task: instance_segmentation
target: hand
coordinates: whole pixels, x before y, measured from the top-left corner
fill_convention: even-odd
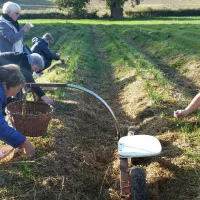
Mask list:
[[[58,53],[55,54],[58,56],[60,56],[60,54]]]
[[[188,114],[186,110],[176,110],[178,111],[174,111],[174,117],[179,117],[177,118],[181,117],[184,117]]]
[[[23,28],[25,33],[26,32],[27,33],[30,29],[30,24],[28,23],[27,22]]]
[[[27,22],[25,23],[30,25],[30,27],[34,27],[34,25],[29,22]]]
[[[35,154],[35,147],[30,143],[31,142],[26,139],[22,147],[23,148],[25,149],[26,154],[30,157],[34,156]]]
[[[47,104],[53,105],[54,104],[54,100],[53,100],[45,95],[40,98]]]

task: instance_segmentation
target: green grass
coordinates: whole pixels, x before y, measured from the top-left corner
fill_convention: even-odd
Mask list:
[[[30,47],[32,37],[41,36],[46,32],[50,32],[56,41],[50,47],[55,52],[61,53],[61,58],[71,55],[68,63],[54,62],[41,78],[37,79],[38,82],[53,82],[72,83],[89,88],[104,98],[111,106],[119,120],[121,131],[126,133],[126,128],[133,124],[137,126],[141,134],[148,134],[156,136],[162,142],[163,152],[159,158],[155,158],[150,162],[143,166],[147,171],[147,176],[150,199],[159,200],[176,200],[177,196],[184,195],[184,200],[195,199],[198,195],[200,167],[199,150],[199,113],[197,112],[181,120],[173,117],[173,110],[183,109],[198,91],[200,87],[199,76],[199,54],[200,34],[198,30],[200,23],[200,17],[187,17],[183,18],[156,18],[152,20],[117,21],[95,20],[28,20],[35,25],[25,37],[25,43]],[[110,115],[98,107],[97,102],[93,102],[90,98],[74,91],[63,88],[47,91],[48,95],[56,100],[55,112],[46,135],[41,138],[32,138],[31,140],[37,148],[37,155],[31,159],[24,157],[16,158],[7,165],[2,165],[0,172],[0,194],[3,199],[26,199],[30,198],[41,199],[66,199],[70,198],[83,199],[119,199],[119,167],[117,155],[117,144],[114,126]],[[109,194],[109,198],[105,198],[106,190]],[[22,26],[27,20],[20,20]],[[177,181],[182,183],[180,188]]]

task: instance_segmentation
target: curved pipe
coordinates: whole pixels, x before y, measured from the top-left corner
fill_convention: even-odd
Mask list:
[[[119,140],[121,136],[120,135],[120,131],[118,122],[116,117],[114,113],[110,107],[103,98],[102,98],[98,95],[92,91],[84,87],[73,84],[61,83],[26,83],[26,86],[33,87],[68,87],[77,89],[85,92],[93,96],[97,99],[108,109],[112,116],[114,120],[116,129],[117,131],[117,139]]]

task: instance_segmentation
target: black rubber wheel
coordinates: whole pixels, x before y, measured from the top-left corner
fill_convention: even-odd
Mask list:
[[[144,169],[138,166],[134,166],[136,167],[131,168],[130,175],[131,191],[131,200],[148,200],[147,190],[146,179],[146,174]]]

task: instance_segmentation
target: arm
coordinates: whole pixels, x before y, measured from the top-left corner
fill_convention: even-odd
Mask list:
[[[185,109],[186,110],[179,110],[175,111],[175,116],[178,117],[182,117],[186,116],[196,110],[200,107],[200,93],[196,95],[190,103]]]
[[[53,105],[54,104],[54,100],[45,95],[40,98],[47,104]]]
[[[45,95],[45,94],[41,88],[39,87],[32,87],[32,89],[36,95],[40,97],[45,103],[53,105],[54,103],[54,101],[52,99]],[[35,81],[32,75],[33,74],[27,73],[26,72],[25,78],[27,83],[34,83]]]
[[[38,45],[38,46],[43,53],[48,57],[55,60],[60,60],[60,56],[57,54],[52,53],[48,46],[43,42],[39,42]]]
[[[21,67],[21,71],[24,76],[27,83],[35,83],[35,81],[32,75],[31,67],[26,56],[24,57],[24,61],[22,65],[24,67]],[[36,95],[42,99],[45,103],[50,104],[54,104],[54,102],[51,98],[47,97],[43,91],[40,87],[32,87],[34,93],[36,93]]]
[[[24,68],[22,72],[25,78],[27,83],[35,83],[35,81],[30,71],[26,70],[25,72]],[[45,94],[41,88],[39,87],[34,87],[32,88],[34,92],[35,94],[36,92],[36,95],[40,97],[40,98],[45,95]]]
[[[13,29],[8,25],[4,23],[2,23],[2,25],[0,29],[0,33],[1,33],[3,37],[9,41],[14,44],[15,43],[21,39],[24,35],[25,33],[24,29],[19,29],[21,30],[17,33],[15,33]]]
[[[13,128],[9,126],[7,122],[6,122],[4,117],[3,114],[2,109],[2,105],[0,105],[0,140],[1,140],[10,145],[14,147],[15,148],[19,147],[25,142],[26,138],[26,137]]]
[[[20,148],[24,148],[28,156],[33,156],[35,152],[35,149],[31,143],[26,139],[26,137],[13,128],[9,126],[7,122],[6,122],[2,112],[2,106],[0,103],[0,140],[1,140],[15,148],[22,147]]]

